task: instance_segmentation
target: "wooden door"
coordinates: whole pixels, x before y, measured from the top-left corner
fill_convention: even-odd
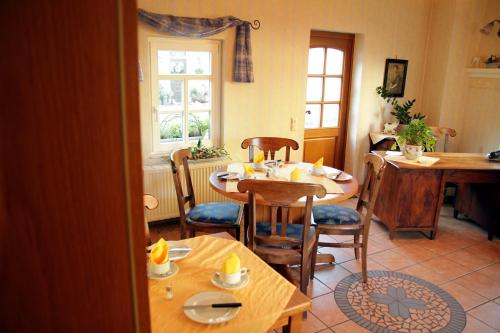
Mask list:
[[[44,1],[8,0],[2,4],[2,19],[0,23],[0,43],[4,51],[0,58],[2,107],[0,116],[0,332],[146,332],[150,331],[144,249],[145,245],[142,194],[142,176],[139,123],[137,63],[137,9],[135,1],[124,0],[88,2],[83,0],[67,1]]]
[[[348,111],[354,35],[339,33],[312,31],[311,36],[309,54],[305,118],[304,149],[303,161],[308,162],[314,162],[324,156],[324,164],[340,169],[344,169],[344,162],[348,116]]]

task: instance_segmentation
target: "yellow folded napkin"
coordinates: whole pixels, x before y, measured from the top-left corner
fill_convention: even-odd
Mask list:
[[[166,241],[162,238],[156,243],[155,243],[151,251],[150,260],[152,263],[157,264],[163,264],[167,262],[169,258],[168,253],[168,246]]]
[[[243,164],[244,170],[244,175],[247,176],[248,176],[254,173],[255,172],[253,168],[249,165],[247,164]]]
[[[254,158],[254,163],[260,163],[264,162],[265,156],[264,157],[264,153],[263,151],[259,151],[259,153],[258,151]]]
[[[232,274],[236,273],[241,270],[240,269],[240,260],[238,256],[234,253],[232,253],[226,260],[223,265],[223,269],[222,270],[224,274]]]
[[[290,180],[293,181],[299,181],[301,178],[301,172],[299,168],[297,167],[295,167],[291,173],[290,176]]]
[[[320,159],[313,164],[313,167],[322,167],[323,165],[323,157],[320,158]]]

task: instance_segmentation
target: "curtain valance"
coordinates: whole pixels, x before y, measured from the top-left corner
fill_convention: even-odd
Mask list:
[[[254,82],[253,69],[253,65],[251,57],[250,27],[251,23],[231,16],[227,16],[213,19],[203,18],[180,17],[171,15],[152,13],[139,8],[138,16],[141,21],[161,32],[166,32],[176,36],[200,38],[207,37],[221,32],[230,27],[236,26],[236,39],[233,78],[235,82]]]

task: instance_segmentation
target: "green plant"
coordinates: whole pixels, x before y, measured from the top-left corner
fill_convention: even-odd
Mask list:
[[[203,159],[223,157],[228,156],[229,154],[225,149],[223,146],[219,147],[215,146],[209,147],[203,145],[201,141],[201,139],[199,139],[196,146],[190,148],[191,150],[192,156],[194,160]]]
[[[406,128],[399,132],[397,142],[390,148],[394,150],[398,146],[408,145],[425,146],[426,151],[434,151],[434,147],[436,143],[436,140],[432,133],[431,128],[426,125],[424,119],[414,119],[408,124]]]
[[[411,100],[407,100],[403,105],[400,105],[396,97],[392,97],[389,91],[380,86],[376,88],[377,94],[381,96],[386,102],[392,105],[394,110],[390,112],[398,120],[400,124],[408,124],[414,119],[420,120],[425,118],[425,116],[419,113],[412,115],[409,111],[414,104],[416,99]]]
[[[160,126],[160,137],[162,140],[167,139],[177,139],[182,138],[182,132],[181,125],[177,123],[173,124],[161,124],[164,126]]]
[[[209,119],[202,120],[198,115],[194,114],[190,114],[189,117],[190,117],[189,128],[189,137],[193,138],[194,137],[204,137],[206,132],[209,128]]]

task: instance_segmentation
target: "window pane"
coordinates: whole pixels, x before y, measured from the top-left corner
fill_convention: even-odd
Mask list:
[[[184,90],[183,80],[159,80],[159,99],[160,111],[183,110],[183,101],[184,95],[183,88]]]
[[[339,111],[339,104],[324,104],[323,109],[322,127],[338,127]]]
[[[189,80],[188,83],[189,99],[189,103],[190,109],[211,109],[211,80]]]
[[[320,123],[321,105],[319,104],[306,104],[305,113],[305,128],[318,128],[320,127]]]
[[[326,74],[333,75],[342,75],[343,63],[343,52],[339,50],[331,48],[327,48]]]
[[[341,79],[339,78],[326,78],[325,81],[325,94],[324,101],[338,101],[340,100],[341,90]]]
[[[189,114],[189,120],[188,124],[189,136],[190,139],[210,139],[210,112],[196,112]]]
[[[158,75],[181,74],[186,74],[186,51],[179,51],[159,50],[158,53]]]
[[[159,116],[160,138],[162,142],[183,141],[183,120],[182,113],[178,113],[174,114],[160,114]]]
[[[306,101],[321,101],[322,95],[322,83],[323,79],[321,78],[310,78],[310,76],[307,80],[307,94]]]
[[[211,75],[211,62],[210,60],[211,56],[211,52],[187,52],[187,73],[191,75]]]
[[[324,48],[310,48],[309,50],[308,67],[308,74],[323,74],[324,62]]]

